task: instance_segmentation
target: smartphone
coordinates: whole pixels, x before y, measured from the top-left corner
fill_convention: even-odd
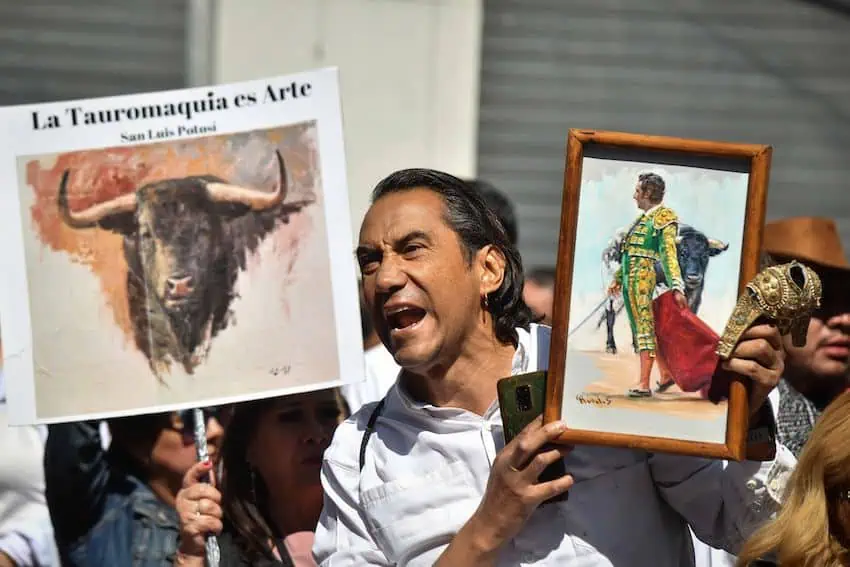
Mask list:
[[[543,413],[545,401],[547,371],[539,371],[516,375],[502,379],[497,382],[497,389],[504,435],[505,444],[510,443],[526,426]],[[562,458],[547,467],[540,475],[539,482],[547,482],[563,476],[567,473]],[[568,497],[568,491],[542,503],[565,501]],[[555,447],[547,446],[542,447],[544,451]]]

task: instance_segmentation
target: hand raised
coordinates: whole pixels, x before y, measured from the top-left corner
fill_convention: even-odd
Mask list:
[[[730,358],[722,363],[722,368],[731,372],[748,377],[752,382],[752,388],[750,398],[750,405],[751,415],[755,414],[762,406],[772,390],[776,387],[784,371],[785,352],[783,348],[780,335],[776,327],[770,324],[761,324],[750,327],[743,333]]]
[[[220,506],[221,495],[215,486],[215,480],[210,461],[204,461],[196,464],[187,471],[183,481],[183,487],[177,494],[175,506],[178,513],[180,524],[180,550],[184,555],[202,558],[205,554],[205,537],[209,534],[218,534],[223,530],[222,521],[223,513]],[[210,484],[200,481],[206,475],[210,476]]]
[[[541,415],[521,431],[499,454],[494,462],[482,501],[475,514],[479,527],[478,534],[485,547],[498,548],[517,534],[537,507],[547,500],[563,493],[573,485],[573,477],[568,475],[546,482],[538,482],[539,475],[551,464],[564,457],[572,447],[562,446],[546,450],[546,445],[555,440],[566,429],[562,422],[554,422],[543,426]]]

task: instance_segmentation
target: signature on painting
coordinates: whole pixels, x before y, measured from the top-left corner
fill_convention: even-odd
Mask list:
[[[611,406],[612,400],[608,396],[601,394],[592,394],[580,393],[576,395],[576,400],[583,405],[593,405],[599,407]]]

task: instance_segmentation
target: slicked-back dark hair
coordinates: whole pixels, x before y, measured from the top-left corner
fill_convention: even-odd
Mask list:
[[[515,207],[510,199],[501,191],[487,181],[479,178],[466,180],[472,187],[480,192],[488,206],[492,209],[504,227],[509,239],[514,246],[518,246],[518,231]]]
[[[522,298],[524,279],[521,257],[496,215],[488,206],[482,194],[465,181],[447,173],[430,169],[415,168],[396,171],[379,182],[372,193],[372,204],[387,195],[418,188],[430,190],[440,195],[445,205],[444,216],[446,223],[458,235],[466,260],[470,266],[477,251],[490,244],[502,253],[506,262],[503,280],[499,288],[487,296],[488,310],[493,317],[496,337],[503,343],[517,343],[518,339],[515,329],[519,327],[527,330],[534,319],[531,311]]]

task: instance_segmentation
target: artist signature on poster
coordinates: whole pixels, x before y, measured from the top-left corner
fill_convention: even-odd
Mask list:
[[[610,397],[602,394],[590,394],[580,393],[576,395],[576,400],[583,405],[593,405],[599,407],[603,407],[610,406],[612,402]]]
[[[275,376],[281,375],[286,375],[290,374],[291,366],[289,365],[278,367],[274,367],[269,370],[269,374]]]

